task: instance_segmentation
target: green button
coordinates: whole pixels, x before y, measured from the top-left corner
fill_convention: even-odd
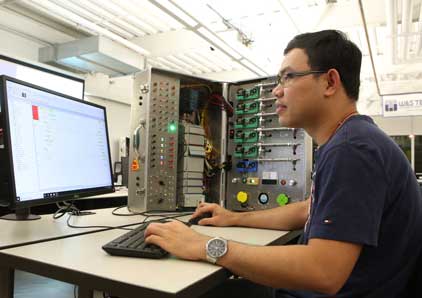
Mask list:
[[[283,193],[279,195],[278,195],[276,199],[277,203],[281,206],[286,205],[288,203],[289,199],[287,195]]]
[[[245,183],[243,184],[247,183],[247,178],[242,178],[242,183]]]

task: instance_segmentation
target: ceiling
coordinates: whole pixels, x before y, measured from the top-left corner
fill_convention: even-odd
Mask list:
[[[362,84],[361,96],[366,109],[378,108],[379,94],[422,91],[421,69],[422,57],[422,13],[421,0],[268,0],[264,1],[248,0],[77,0],[0,0],[0,29],[14,33],[37,42],[41,47],[65,43],[91,36],[104,36],[144,57],[149,65],[209,78],[232,81],[275,74],[283,57],[282,52],[288,41],[295,35],[299,33],[324,29],[339,29],[345,32],[363,51]]]

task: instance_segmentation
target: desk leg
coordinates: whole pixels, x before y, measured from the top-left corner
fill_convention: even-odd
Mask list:
[[[78,286],[78,298],[93,298],[93,290],[82,286]]]
[[[14,270],[10,268],[6,267],[0,267],[0,298],[13,298],[14,294]]]

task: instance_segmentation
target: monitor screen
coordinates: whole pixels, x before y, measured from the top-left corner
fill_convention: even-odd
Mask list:
[[[83,100],[84,96],[84,80],[80,78],[75,77],[44,68],[5,56],[0,55],[0,75],[6,75],[39,86]]]
[[[10,193],[12,206],[17,208],[55,202],[67,199],[74,199],[84,196],[114,191],[113,186],[109,143],[105,108],[91,103],[85,102],[26,83],[7,77],[3,77],[2,95],[0,99],[4,125],[3,133],[4,137],[4,150],[9,154],[10,168]]]

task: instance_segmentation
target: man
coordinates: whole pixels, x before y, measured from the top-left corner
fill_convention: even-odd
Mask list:
[[[277,112],[281,126],[304,128],[319,146],[316,152],[311,199],[270,210],[242,213],[231,212],[215,204],[200,204],[193,217],[212,211],[212,217],[201,220],[199,224],[221,226],[240,226],[288,230],[304,228],[304,244],[285,246],[255,247],[228,241],[227,251],[215,261],[237,275],[256,283],[277,289],[284,288],[289,295],[276,291],[277,297],[402,297],[422,245],[422,203],[420,191],[414,174],[406,158],[397,145],[377,127],[369,117],[358,114],[356,108],[360,81],[361,51],[340,32],[332,30],[297,35],[286,47],[277,85],[273,92],[277,99]],[[207,260],[207,252],[205,247],[210,237],[199,234],[177,222],[166,224],[151,224],[146,231],[147,242],[156,244],[178,257],[193,260]]]

